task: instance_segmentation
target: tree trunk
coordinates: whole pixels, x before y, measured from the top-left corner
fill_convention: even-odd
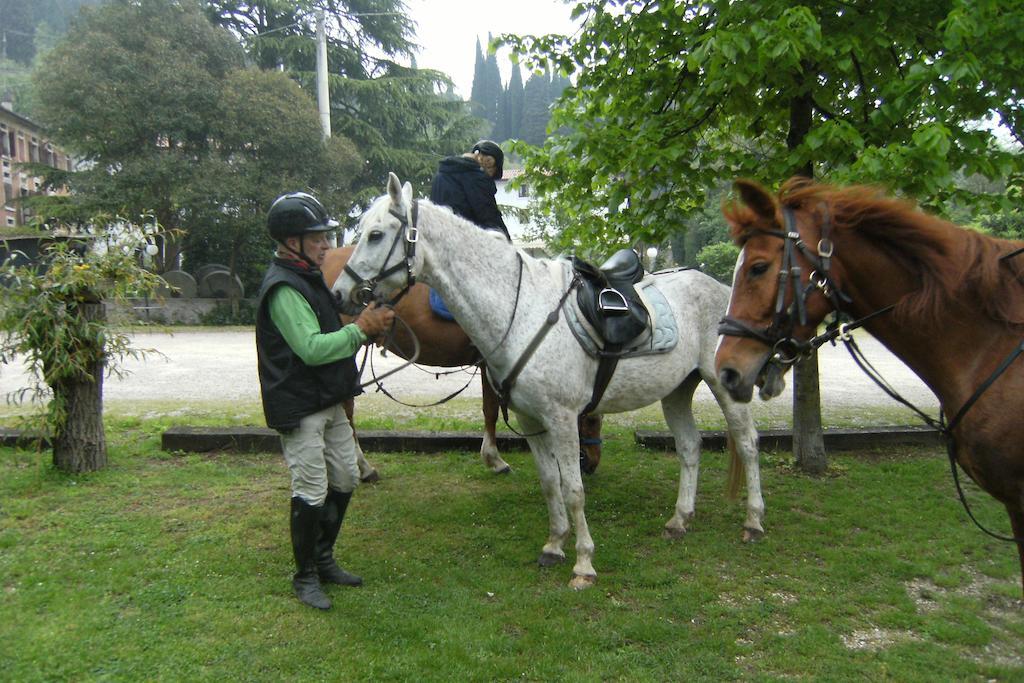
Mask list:
[[[793,375],[793,450],[797,467],[809,474],[820,475],[827,470],[827,460],[823,438],[820,404],[819,369],[817,352],[795,364]]]
[[[820,475],[827,469],[827,461],[823,440],[820,401],[818,357],[816,351],[812,356],[796,363],[793,372],[794,397],[793,410],[793,450],[797,466],[809,474]],[[790,126],[787,136],[787,148],[791,150],[801,145],[812,127],[813,101],[810,89],[813,85],[815,70],[811,64],[804,62],[804,80],[798,84],[799,91],[790,103]],[[813,179],[813,164],[809,161],[799,168],[795,169],[795,173]]]
[[[53,385],[54,400],[64,401],[67,419],[55,430],[53,441],[53,462],[55,467],[62,471],[73,473],[96,471],[106,466],[107,458],[103,420],[102,389],[104,364],[102,349],[82,351],[93,354],[94,358],[89,364],[89,377],[61,380]],[[78,307],[80,314],[92,320],[104,319],[105,315],[103,303],[80,303]]]

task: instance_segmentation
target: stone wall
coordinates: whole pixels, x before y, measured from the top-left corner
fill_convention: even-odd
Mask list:
[[[218,305],[231,306],[230,300],[222,298],[189,298],[129,299],[124,305],[118,305],[107,302],[107,317],[112,320],[136,321],[163,324],[201,324],[203,316],[208,314]],[[244,299],[241,303],[254,306],[256,301],[252,299]]]

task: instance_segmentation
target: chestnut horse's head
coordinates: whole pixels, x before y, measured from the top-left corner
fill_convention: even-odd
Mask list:
[[[719,379],[733,399],[743,402],[750,401],[755,386],[759,388],[761,398],[767,400],[780,394],[785,386],[783,377],[789,366],[810,349],[807,343],[814,335],[818,324],[833,307],[834,297],[838,291],[830,272],[832,244],[828,231],[828,215],[823,205],[805,207],[799,202],[783,205],[758,184],[742,180],[735,183],[741,202],[723,209],[734,241],[741,249],[734,272],[732,291],[728,311],[719,328],[721,337],[716,355],[716,368]],[[791,190],[799,186],[800,181],[791,181],[785,186]]]

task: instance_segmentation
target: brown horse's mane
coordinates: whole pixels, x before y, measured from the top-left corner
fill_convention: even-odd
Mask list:
[[[975,309],[979,307],[993,320],[1012,325],[1024,325],[1024,255],[1004,261],[999,258],[1021,247],[1024,243],[994,238],[962,227],[922,211],[914,202],[887,196],[878,188],[869,186],[840,187],[817,183],[804,178],[792,178],[783,184],[778,196],[780,205],[794,209],[814,212],[819,225],[826,208],[835,232],[857,231],[858,235],[872,242],[919,279],[922,287],[899,302],[896,313],[905,320],[934,320],[955,301]],[[741,244],[760,228],[758,216],[749,207],[735,204],[724,208],[734,242]]]

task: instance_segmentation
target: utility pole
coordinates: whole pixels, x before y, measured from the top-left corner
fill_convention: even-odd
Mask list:
[[[323,137],[326,141],[331,135],[331,126],[328,81],[327,50],[325,20],[325,11],[321,9],[317,15],[317,58],[316,62],[317,84],[317,98]]]

